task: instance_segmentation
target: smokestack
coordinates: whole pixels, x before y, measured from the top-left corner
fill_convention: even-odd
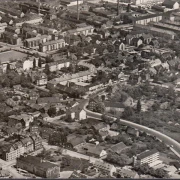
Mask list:
[[[79,1],[77,0],[77,20],[79,20]]]
[[[38,0],[38,14],[40,14],[40,0]]]
[[[117,15],[119,15],[119,0],[117,0]]]

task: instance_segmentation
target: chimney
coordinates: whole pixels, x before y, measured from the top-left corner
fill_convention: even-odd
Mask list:
[[[121,0],[117,0],[117,15],[119,15],[119,1]]]
[[[38,14],[40,14],[40,0],[38,0]]]
[[[79,1],[77,0],[77,20],[79,20]]]

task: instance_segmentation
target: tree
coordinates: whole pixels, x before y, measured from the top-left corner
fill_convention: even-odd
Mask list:
[[[48,114],[51,118],[52,117],[56,115],[56,108],[55,107],[51,107],[50,109],[49,107]]]
[[[141,103],[140,98],[137,103],[137,112],[140,113],[141,111]]]
[[[38,67],[41,67],[42,63],[41,57],[40,59],[39,57],[38,63]]]
[[[128,118],[134,114],[134,112],[132,108],[130,107],[125,107],[123,114],[122,112],[122,117],[126,119],[127,118]]]
[[[37,67],[36,66],[36,59],[34,59],[33,62],[33,68]]]
[[[50,69],[48,64],[46,64],[45,67],[44,71],[48,76],[50,73]]]
[[[127,12],[130,12],[131,10],[131,5],[129,3],[127,7]]]
[[[66,100],[68,96],[66,96],[68,95],[64,93],[63,96],[63,100]]]

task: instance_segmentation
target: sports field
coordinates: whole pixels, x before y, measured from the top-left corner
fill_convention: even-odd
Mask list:
[[[6,62],[14,60],[19,60],[24,58],[27,57],[27,54],[12,50],[11,51],[1,52],[0,55],[0,63]]]

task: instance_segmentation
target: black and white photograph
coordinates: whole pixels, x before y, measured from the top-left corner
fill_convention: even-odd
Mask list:
[[[0,0],[0,178],[11,179],[123,179],[180,179],[180,0]]]

